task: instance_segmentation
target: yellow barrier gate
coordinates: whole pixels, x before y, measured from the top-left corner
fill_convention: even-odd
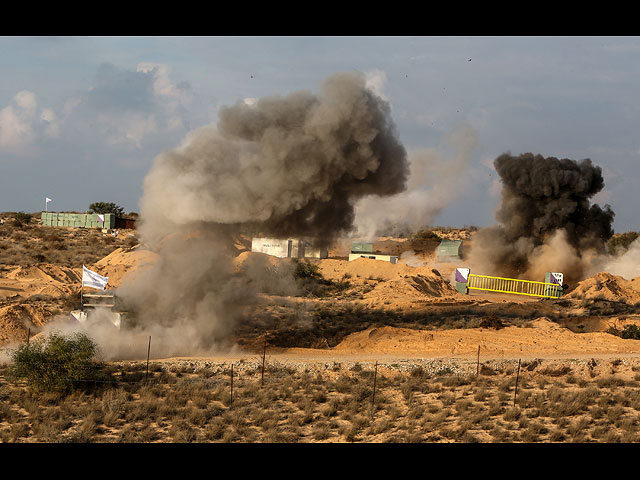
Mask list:
[[[490,276],[473,274],[469,273],[466,286],[470,290],[480,290],[504,293],[524,295],[548,298],[559,298],[563,291],[562,286],[552,283],[515,279]]]

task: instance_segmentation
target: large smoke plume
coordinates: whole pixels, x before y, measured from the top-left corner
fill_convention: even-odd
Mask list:
[[[410,174],[406,190],[390,198],[381,198],[374,196],[368,196],[360,200],[356,205],[356,218],[357,236],[365,239],[369,239],[394,230],[409,232],[414,232],[430,224],[442,211],[446,206],[463,192],[468,177],[467,173],[472,153],[477,143],[476,133],[469,124],[460,124],[445,139],[447,149],[452,150],[450,154],[434,149],[425,149],[409,151]]]
[[[237,234],[247,232],[276,237],[313,237],[320,245],[353,228],[355,201],[367,195],[389,196],[405,190],[408,173],[407,155],[396,134],[388,103],[365,87],[365,76],[355,72],[335,75],[326,79],[321,97],[306,91],[261,99],[250,104],[242,101],[221,110],[219,123],[192,132],[179,147],[158,155],[144,182],[144,193],[140,203],[140,233],[142,241],[159,254],[159,262],[119,289],[119,295],[139,312],[141,325],[162,325],[172,330],[176,348],[166,350],[163,354],[178,354],[186,346],[190,353],[211,348],[231,332],[236,318],[240,317],[273,270],[262,266],[248,266],[240,275],[232,262],[235,253],[233,241]]]
[[[545,271],[563,271],[568,282],[574,282],[582,279],[588,266],[605,248],[605,243],[613,234],[612,225],[614,213],[608,204],[603,208],[591,202],[591,198],[605,187],[601,168],[592,164],[590,159],[579,160],[561,159],[526,153],[517,157],[506,153],[495,159],[494,166],[502,181],[502,200],[496,215],[499,224],[479,231],[474,239],[470,262],[479,273],[528,278],[534,280],[543,280]]]

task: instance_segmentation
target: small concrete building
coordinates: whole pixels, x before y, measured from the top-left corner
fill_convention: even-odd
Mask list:
[[[373,259],[376,260],[387,261],[395,264],[398,260],[397,256],[378,254],[373,254],[373,243],[353,242],[352,244],[351,251],[349,257],[349,262],[359,258]]]
[[[275,256],[281,258],[328,258],[328,250],[325,248],[314,247],[311,242],[299,239],[254,238],[253,237],[251,251],[263,253]]]
[[[251,251],[254,252],[264,253],[281,258],[286,258],[291,257],[292,251],[292,243],[291,239],[260,238],[253,238]]]

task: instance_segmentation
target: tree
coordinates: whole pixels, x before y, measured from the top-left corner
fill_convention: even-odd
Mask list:
[[[124,208],[123,208],[112,202],[95,202],[89,205],[89,213],[93,213],[102,214],[111,213],[120,216],[124,215]]]
[[[15,213],[14,218],[14,224],[17,226],[28,225],[31,221],[32,217],[33,216],[22,211],[19,212]]]

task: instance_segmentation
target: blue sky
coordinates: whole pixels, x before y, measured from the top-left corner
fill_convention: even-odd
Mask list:
[[[462,125],[470,126],[478,140],[464,172],[460,174],[459,189],[432,223],[452,226],[493,224],[500,188],[490,162],[502,153],[533,153],[577,160],[588,157],[603,169],[606,187],[593,201],[610,204],[616,213],[615,231],[640,230],[635,209],[640,202],[639,178],[640,140],[637,133],[640,122],[640,37],[393,37],[0,37],[0,211],[37,211],[43,209],[45,196],[53,199],[50,210],[85,210],[93,201],[114,201],[129,211],[137,211],[144,177],[158,153],[177,146],[190,130],[217,121],[219,108],[246,99],[308,90],[320,94],[323,80],[334,73],[353,70],[365,72],[373,88],[389,101],[400,139],[409,151],[425,149],[447,152],[446,137]],[[430,183],[436,185],[438,171]]]

